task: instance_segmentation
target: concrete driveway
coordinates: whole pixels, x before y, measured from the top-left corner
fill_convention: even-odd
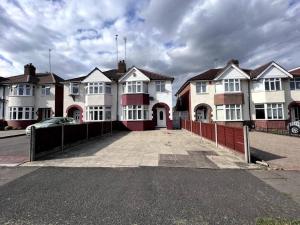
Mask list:
[[[214,145],[206,142],[202,141],[200,137],[183,130],[153,130],[155,131],[133,132],[121,132],[86,143],[71,148],[66,152],[54,154],[43,160],[27,163],[22,165],[29,166],[47,166],[70,167],[128,167],[151,166],[174,167],[209,168],[247,168],[250,166],[245,164],[242,159],[226,150],[216,149]]]
[[[300,170],[300,137],[295,137],[280,135],[273,134],[260,132],[250,132],[250,138],[251,154],[256,158],[266,161],[271,167],[275,168],[279,168],[287,170]]]

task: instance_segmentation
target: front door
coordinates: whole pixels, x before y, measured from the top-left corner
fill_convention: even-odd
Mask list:
[[[166,112],[164,108],[157,108],[157,127],[166,127]]]
[[[77,124],[78,123],[80,122],[80,110],[74,110],[73,114],[73,118]]]
[[[198,121],[207,122],[207,114],[206,116],[207,112],[206,114],[206,109],[198,109],[196,112],[196,120]]]

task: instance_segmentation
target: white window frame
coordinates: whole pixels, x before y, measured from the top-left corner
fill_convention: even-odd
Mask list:
[[[278,91],[282,90],[282,85],[281,78],[265,78],[263,79],[264,89],[265,91]],[[279,82],[279,89],[277,89],[277,87],[276,83]],[[269,90],[266,88],[266,84],[268,84]],[[272,90],[272,83],[274,85],[273,87],[275,88]]]
[[[93,106],[87,106],[86,109],[86,121],[111,121],[111,117],[112,113],[111,111],[112,107],[111,106],[99,105],[95,105]],[[102,114],[102,118],[100,118],[100,114]],[[95,120],[95,118],[97,114],[97,118]]]
[[[155,88],[156,92],[166,92],[166,81],[155,81]]]
[[[241,90],[241,84],[240,79],[225,79],[224,78],[223,83],[224,92],[240,92]],[[233,85],[233,89],[231,89],[231,85],[230,87],[231,83]],[[238,85],[238,89],[237,87]],[[226,88],[227,87],[229,88]]]
[[[207,93],[207,82],[205,81],[197,81],[196,84],[196,93],[199,94]]]
[[[122,107],[122,120],[127,121],[134,121],[149,120],[149,106],[147,105],[128,105]]]
[[[71,84],[70,82],[69,93],[72,95],[79,95],[80,93],[80,83],[78,83],[72,82]],[[76,88],[76,86],[78,91],[76,92],[74,92],[74,88]]]
[[[255,107],[255,119],[258,120],[283,120],[285,119],[284,110],[284,103],[263,103],[261,104],[256,104]],[[256,113],[257,105],[264,105],[264,110],[265,118],[257,119],[256,117]],[[269,118],[269,115],[271,115],[271,118]],[[262,109],[261,107],[260,109]]]
[[[224,105],[225,113],[225,120],[228,121],[239,121],[243,120],[242,111],[242,105],[238,104],[231,104],[227,105]]]
[[[34,87],[32,85],[28,84],[15,84],[17,85],[12,85],[10,88],[10,96],[33,96],[33,89]]]
[[[290,90],[300,90],[300,77],[295,77],[292,79],[290,79]],[[292,83],[294,87],[292,89]],[[297,86],[298,83],[298,88]]]
[[[144,93],[148,93],[148,82],[140,81],[128,81],[122,84],[122,90],[124,94],[129,94]]]
[[[42,85],[41,88],[41,92],[42,96],[50,96],[51,92],[51,86],[49,85]]]
[[[24,107],[12,106],[14,107],[9,107],[9,119],[12,120],[34,120],[34,108],[32,107]]]

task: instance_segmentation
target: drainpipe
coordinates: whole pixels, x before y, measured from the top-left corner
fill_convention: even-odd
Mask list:
[[[251,127],[252,129],[252,125],[251,110],[251,96],[250,81],[251,81],[249,78],[248,83],[248,105],[249,115],[249,119]]]
[[[119,109],[118,111],[119,107],[119,103],[118,105],[119,99],[119,82],[118,81],[116,82],[117,86],[117,99],[116,114],[116,121],[119,121],[119,114],[118,116]]]
[[[6,86],[3,86],[3,100],[2,98],[3,101],[2,106],[3,104],[2,113],[2,118],[4,121],[5,117],[5,100],[6,102],[5,95],[5,90]]]

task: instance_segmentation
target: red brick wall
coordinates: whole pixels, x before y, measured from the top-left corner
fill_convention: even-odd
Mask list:
[[[122,122],[127,128],[128,129],[132,131],[139,131],[150,130],[154,129],[154,125],[152,121],[122,121]]]
[[[286,120],[256,120],[254,121],[255,125],[255,128],[258,129],[262,128],[265,129],[282,129],[286,130],[287,129],[287,125],[288,121]]]
[[[122,97],[122,105],[149,105],[149,94],[123,94]]]
[[[63,116],[63,86],[61,85],[55,85],[55,116]]]
[[[24,129],[28,126],[34,123],[36,123],[36,121],[34,120],[8,120],[7,123],[8,126],[12,126],[13,128],[20,129]]]

